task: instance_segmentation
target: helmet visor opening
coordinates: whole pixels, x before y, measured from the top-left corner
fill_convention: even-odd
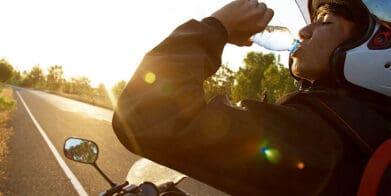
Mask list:
[[[387,0],[363,0],[363,2],[370,12],[372,14],[378,18],[378,19],[387,23],[391,23],[391,1]]]

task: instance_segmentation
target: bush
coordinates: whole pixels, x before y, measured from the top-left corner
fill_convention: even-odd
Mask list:
[[[10,110],[14,108],[16,103],[15,102],[14,100],[10,100],[10,99],[4,97],[0,97],[0,109],[3,110]]]
[[[3,85],[0,85],[0,111],[13,110],[16,105],[16,101],[13,99],[12,94],[12,89],[8,87],[4,88]]]

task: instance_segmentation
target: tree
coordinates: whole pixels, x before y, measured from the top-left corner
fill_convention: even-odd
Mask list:
[[[107,91],[105,85],[102,83],[101,82],[98,86],[98,88],[96,90],[97,96],[101,98],[106,98],[107,96]]]
[[[3,58],[3,59],[0,60],[0,82],[4,82],[8,80],[12,77],[13,71],[14,70],[12,66],[7,60]]]
[[[266,54],[253,52],[249,52],[244,59],[244,64],[245,64],[243,68],[239,68],[239,70],[235,77],[235,83],[232,91],[233,93],[232,97],[234,102],[236,102],[245,99],[261,99],[263,95],[262,94],[263,90],[261,87],[261,82],[264,78],[264,72],[270,65],[275,64],[275,56],[272,54]]]
[[[217,72],[206,80],[204,82],[204,96],[206,100],[210,100],[212,98],[217,95],[228,95],[228,97],[231,97],[231,89],[234,83],[235,75],[235,73],[230,69],[229,69],[227,65],[222,65]]]
[[[21,73],[19,72],[21,71],[15,70],[14,70],[12,74],[11,80],[10,78],[8,81],[9,83],[15,85],[21,85],[24,79]]]
[[[268,101],[273,103],[283,96],[296,90],[297,90],[297,88],[295,84],[295,80],[291,76],[288,68],[286,68],[281,64],[275,65],[277,64],[273,64],[268,67],[269,68],[265,70],[264,74],[264,78],[261,82],[261,87],[267,95]]]
[[[93,89],[90,84],[92,82],[86,77],[80,77],[76,78],[71,78],[71,89],[72,89],[70,93],[76,94],[78,95],[93,96]]]
[[[276,60],[275,56],[271,53],[267,54],[253,52],[249,52],[246,56],[244,60],[245,65],[244,68],[240,68],[238,72],[235,77],[235,84],[233,87],[232,93],[233,103],[245,99],[256,99],[261,100],[267,95],[268,100],[273,103],[278,99],[284,95],[293,91],[297,89],[294,80],[290,75],[289,69],[286,68]]]
[[[66,93],[70,94],[73,93],[73,88],[72,83],[66,80],[65,79],[62,87],[62,91],[65,93]]]
[[[63,70],[61,65],[55,65],[50,67],[49,67],[48,71],[47,80],[47,86],[48,90],[52,90],[55,91],[60,90],[64,82],[63,74]]]
[[[118,82],[113,86],[112,91],[112,92],[114,96],[115,100],[117,100],[124,89],[125,89],[126,85],[126,81],[122,80]]]
[[[65,151],[65,155],[69,158],[73,160],[74,160],[86,163],[94,163],[96,159],[98,154],[98,150],[95,144],[91,142],[87,141],[83,141],[78,144],[70,147],[70,148]]]
[[[23,81],[22,85],[27,87],[42,88],[45,86],[45,77],[43,72],[39,65],[37,65],[33,67],[30,72],[25,72],[26,76],[25,80]]]

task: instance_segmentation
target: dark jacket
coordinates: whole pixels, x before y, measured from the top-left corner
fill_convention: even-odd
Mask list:
[[[228,38],[224,28],[215,18],[207,18],[200,22],[192,20],[180,26],[167,38],[145,56],[141,64],[119,99],[117,108],[113,118],[113,128],[119,139],[130,151],[177,170],[183,173],[233,195],[302,195],[329,194],[352,195],[357,191],[362,171],[374,146],[391,137],[390,121],[376,111],[349,96],[330,90],[312,90],[299,92],[287,98],[278,105],[249,100],[244,100],[241,107],[231,105],[224,96],[219,96],[206,103],[204,99],[203,81],[216,72],[221,63],[221,55]],[[349,125],[350,121],[360,121],[358,128],[362,127],[366,135],[369,127],[373,134],[380,130],[385,133],[374,139],[374,144],[360,141],[364,139],[358,134],[353,133],[357,127]],[[327,119],[334,113],[338,113],[343,122]],[[324,103],[331,111],[323,113],[321,107]]]

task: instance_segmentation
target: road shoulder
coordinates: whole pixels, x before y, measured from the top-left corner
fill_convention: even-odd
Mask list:
[[[0,185],[0,190],[6,195],[77,195],[77,194],[69,180],[66,176],[50,151],[49,148],[40,135],[18,98],[17,99],[17,108],[14,112],[13,118],[10,125],[13,127],[13,134],[9,141],[9,151],[8,160],[5,166],[8,175],[8,179]]]

